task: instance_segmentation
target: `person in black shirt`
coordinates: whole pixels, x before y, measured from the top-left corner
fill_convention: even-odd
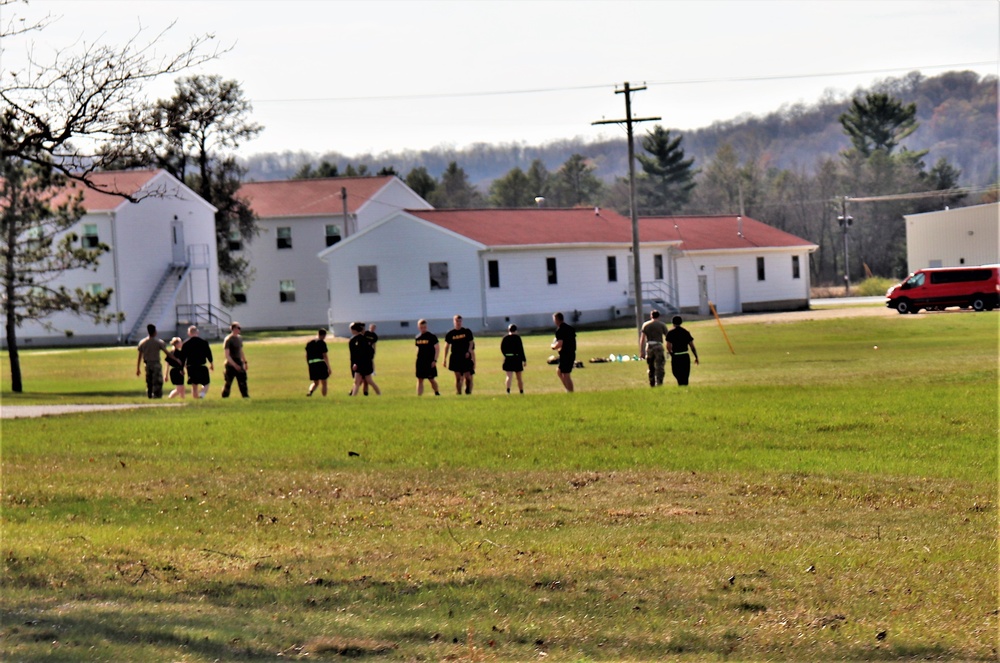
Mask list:
[[[454,328],[447,333],[445,338],[446,342],[444,357],[449,369],[455,373],[457,395],[461,395],[464,383],[465,394],[472,394],[473,376],[475,369],[475,345],[472,331],[462,326],[462,316],[457,315],[453,317]],[[448,364],[449,349],[451,353],[451,360]]]
[[[371,346],[373,360],[376,353],[376,345],[379,339],[379,338],[375,331],[376,329],[376,323],[371,323],[367,330],[362,333],[369,342]],[[363,389],[363,394],[368,397],[369,394],[368,384],[365,383]],[[376,374],[373,362],[372,371],[372,375]]]
[[[557,311],[553,316],[553,320],[556,326],[555,340],[550,347],[559,352],[559,361],[557,371],[557,375],[565,388],[567,392],[574,392],[574,386],[571,374],[574,366],[576,355],[576,333],[574,328],[565,322],[563,313]]]
[[[166,355],[165,360],[169,367],[169,378],[171,383],[174,387],[167,397],[168,399],[178,395],[183,400],[186,394],[184,383],[184,373],[185,359],[183,351],[182,342],[178,336],[171,339],[169,346],[173,349]]]
[[[309,378],[311,382],[306,395],[311,396],[319,385],[323,397],[327,396],[328,388],[327,379],[332,373],[328,356],[328,349],[325,339],[327,332],[324,328],[317,331],[317,337],[307,342],[305,349]]]
[[[365,327],[364,323],[356,322],[351,325],[352,337],[349,343],[349,348],[352,371],[354,375],[354,386],[350,395],[355,396],[363,384],[367,384],[375,391],[376,395],[381,395],[379,388],[372,378],[374,370],[373,361],[374,354],[370,342],[364,335]]]
[[[525,354],[521,337],[517,333],[517,327],[514,323],[508,326],[508,335],[501,340],[500,350],[504,357],[503,369],[506,373],[505,385],[508,395],[511,388],[512,376],[516,375],[519,392],[524,393],[523,387],[522,372],[527,361]]]
[[[699,364],[698,354],[694,344],[693,338],[689,332],[682,327],[682,318],[675,315],[672,319],[673,328],[666,334],[667,351],[671,358],[671,370],[679,386],[688,386],[688,382],[691,368],[689,353],[693,354],[695,365]]]
[[[419,334],[415,339],[415,344],[417,348],[416,365],[415,370],[417,381],[417,387],[416,392],[418,396],[422,396],[424,389],[424,380],[428,380],[436,396],[440,396],[437,380],[437,359],[440,351],[438,337],[427,330],[427,322],[424,318],[418,321]]]
[[[205,397],[209,388],[210,380],[209,370],[214,371],[214,361],[211,349],[207,341],[200,337],[197,327],[193,325],[187,329],[188,338],[183,344],[182,349],[184,354],[188,377],[188,385],[192,385],[192,397],[196,399]],[[199,384],[204,388],[199,393]],[[206,369],[205,363],[209,363]]]

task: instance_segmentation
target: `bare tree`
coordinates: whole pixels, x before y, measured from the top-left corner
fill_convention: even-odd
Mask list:
[[[27,49],[27,64],[20,68],[0,68],[0,208],[0,285],[13,392],[23,391],[16,330],[24,320],[40,320],[57,311],[68,311],[108,322],[111,318],[104,314],[111,293],[70,292],[57,281],[64,271],[95,266],[107,246],[82,247],[71,229],[83,213],[77,197],[61,201],[56,194],[72,182],[91,187],[88,175],[128,153],[143,135],[157,129],[152,105],[143,100],[142,87],[160,76],[175,74],[217,57],[221,51],[205,51],[213,37],[209,35],[192,39],[186,48],[174,55],[160,56],[156,48],[165,31],[145,42],[142,28],[123,45],[85,44],[78,50],[59,50],[48,63],[36,58],[31,39],[53,22],[51,15],[31,22],[13,12],[14,0],[0,0],[5,20],[0,26],[0,57],[19,45]]]
[[[146,134],[158,130],[153,105],[146,101],[142,92],[145,85],[162,76],[176,74],[216,58],[224,51],[209,48],[215,37],[208,35],[192,38],[186,48],[173,55],[160,55],[156,47],[173,24],[146,40],[146,29],[140,28],[122,45],[83,43],[80,49],[58,50],[50,61],[40,61],[30,40],[53,22],[50,16],[32,23],[20,20],[14,12],[2,27],[0,55],[18,46],[26,48],[27,64],[19,69],[4,67],[0,71],[0,94],[7,123],[14,131],[5,131],[0,142],[0,158],[12,158],[54,169],[68,178],[86,183],[88,174],[118,160],[122,155],[135,153],[136,142]],[[14,0],[0,0],[0,5],[8,14]]]

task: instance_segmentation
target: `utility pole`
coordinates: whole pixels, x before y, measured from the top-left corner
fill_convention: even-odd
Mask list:
[[[853,217],[847,214],[846,206],[848,197],[844,196],[841,201],[841,215],[838,216],[838,222],[841,227],[843,232],[844,250],[844,273],[845,291],[846,297],[850,295],[849,263],[848,254],[848,230],[854,221]]]
[[[633,268],[633,287],[635,299],[635,319],[637,332],[640,331],[643,323],[642,288],[639,246],[639,237],[634,158],[633,123],[661,120],[661,117],[633,118],[631,108],[631,92],[646,90],[645,86],[632,88],[627,80],[621,89],[616,89],[615,94],[625,94],[626,119],[616,120],[605,120],[593,122],[593,125],[626,123],[628,147],[629,183],[629,196],[631,217]]]

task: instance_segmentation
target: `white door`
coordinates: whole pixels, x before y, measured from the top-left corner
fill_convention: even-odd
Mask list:
[[[172,223],[172,262],[176,265],[183,265],[187,263],[186,252],[186,246],[184,240],[183,222],[176,219]]]
[[[698,275],[699,315],[706,316],[710,314],[710,310],[708,304],[709,299],[708,288],[708,279],[707,275]]]
[[[738,267],[716,267],[715,272],[715,297],[713,302],[718,313],[741,313],[738,285]]]

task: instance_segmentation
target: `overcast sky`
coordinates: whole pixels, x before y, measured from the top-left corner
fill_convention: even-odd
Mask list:
[[[176,21],[162,41],[163,50],[180,50],[192,35],[211,33],[231,51],[199,71],[237,80],[254,104],[254,119],[266,128],[260,137],[242,147],[241,155],[284,150],[353,154],[422,149],[443,145],[461,147],[478,142],[539,144],[566,138],[596,139],[625,133],[618,125],[590,126],[594,120],[624,118],[624,96],[614,92],[624,81],[649,87],[632,98],[636,117],[660,116],[665,127],[691,130],[747,113],[764,114],[787,104],[816,102],[825,92],[846,93],[884,78],[919,69],[927,77],[956,68],[997,75],[1000,61],[1000,3],[996,0],[786,0],[782,1],[668,0],[569,1],[359,2],[320,0],[31,0],[30,4],[3,8],[5,21],[13,11],[31,17],[51,14],[62,18],[35,38],[36,55],[82,42],[122,43],[141,27],[149,37]],[[1,67],[16,68],[25,47],[5,45]],[[149,90],[154,99],[172,95],[171,80]]]

